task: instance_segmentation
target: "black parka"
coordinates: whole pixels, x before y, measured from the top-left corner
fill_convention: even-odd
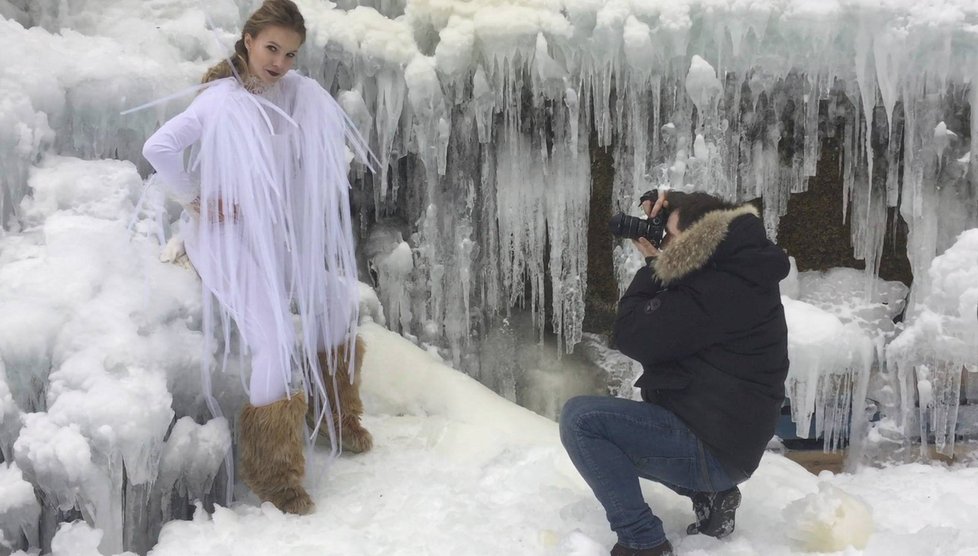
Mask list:
[[[615,347],[643,365],[644,372],[636,384],[649,398],[679,416],[737,480],[752,475],[774,431],[784,397],[784,382],[788,371],[787,328],[778,284],[789,272],[787,255],[768,239],[756,209],[747,205],[735,209],[711,211],[678,236],[650,266],[640,269],[620,302],[614,329]]]

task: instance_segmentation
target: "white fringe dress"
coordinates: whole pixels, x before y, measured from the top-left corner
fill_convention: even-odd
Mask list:
[[[340,107],[317,82],[291,71],[261,95],[247,91],[234,77],[219,80],[199,94],[186,111],[166,122],[145,144],[143,152],[172,196],[186,206],[199,203],[199,213],[189,210],[183,215],[186,250],[205,287],[204,318],[205,338],[214,338],[212,295],[219,301],[226,339],[232,318],[251,356],[250,402],[259,407],[287,397],[295,386],[292,369],[304,370],[303,385],[314,408],[330,418],[317,352],[330,351],[334,359],[339,346],[352,358],[358,314],[358,286],[349,202],[347,143],[364,162],[369,151]],[[301,324],[297,342],[293,310]],[[185,150],[192,148],[185,166]]]

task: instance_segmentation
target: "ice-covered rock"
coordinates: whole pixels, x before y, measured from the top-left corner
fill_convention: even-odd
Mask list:
[[[949,249],[934,259],[929,269],[929,283],[914,311],[907,320],[905,327],[886,349],[887,363],[896,376],[893,387],[899,389],[901,413],[898,417],[907,437],[921,436],[923,450],[932,434],[939,451],[950,453],[953,449],[963,373],[978,373],[978,229],[964,231]],[[919,408],[919,419],[912,418],[915,407]],[[909,430],[915,420],[919,425],[919,430]]]
[[[850,434],[850,409],[862,407],[874,357],[874,346],[870,336],[853,323],[845,324],[836,316],[811,304],[782,297],[788,328],[788,353],[790,364],[785,386],[798,436],[808,438],[813,415],[815,435],[823,437],[827,448],[837,447]]]

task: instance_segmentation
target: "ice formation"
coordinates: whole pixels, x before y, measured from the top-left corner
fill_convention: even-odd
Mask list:
[[[788,340],[790,367],[785,385],[798,435],[807,439],[813,414],[815,418],[814,435],[824,437],[826,448],[836,448],[848,436],[850,412],[854,400],[864,399],[873,357],[872,342],[855,325],[842,323],[836,316],[815,306],[784,297],[783,301],[789,330]]]
[[[226,454],[231,448],[231,433],[226,418],[215,418],[202,425],[198,424],[188,415],[177,420],[170,432],[162,451],[159,468],[158,487],[161,493],[161,518],[165,519],[171,515],[169,508],[174,491],[185,501],[205,500],[212,488],[212,484],[222,465]]]
[[[74,158],[49,156],[31,170],[28,186],[33,193],[20,204],[21,232],[0,238],[4,264],[0,268],[0,347],[6,379],[0,382],[0,444],[5,462],[14,462],[41,494],[46,521],[74,508],[99,530],[103,549],[121,553],[123,545],[147,547],[148,535],[132,508],[146,505],[153,492],[164,442],[176,409],[185,415],[201,413],[195,367],[200,361],[199,296],[193,275],[184,269],[157,262],[157,242],[146,234],[146,219],[136,227],[145,231],[134,235],[127,229],[142,182],[132,163],[114,160],[85,161]]]
[[[880,389],[885,388],[885,347],[897,334],[895,322],[905,311],[908,288],[900,282],[874,279],[867,290],[865,273],[857,269],[837,268],[824,272],[810,271],[798,273],[792,264],[792,274],[782,282],[782,291],[786,293],[785,309],[789,326],[789,347],[791,366],[786,386],[799,436],[808,437],[810,417],[815,416],[815,434],[823,436],[825,449],[834,449],[849,441],[852,462],[861,460],[868,423],[878,409],[887,409],[891,413],[900,410],[891,404],[884,408],[890,401]],[[871,384],[875,387],[870,395]]]
[[[775,236],[789,193],[805,190],[819,155],[822,137],[842,137],[844,173],[856,256],[867,261],[868,275],[875,273],[882,248],[881,215],[897,203],[911,227],[912,263],[918,273],[976,218],[963,205],[977,195],[968,175],[971,123],[942,113],[970,103],[966,77],[973,63],[964,44],[973,39],[974,5],[954,0],[927,9],[896,0],[874,7],[831,2],[817,7],[805,2],[726,6],[696,0],[630,6],[613,3],[381,3],[350,8],[300,0],[311,31],[301,64],[344,99],[382,157],[381,173],[363,182],[373,201],[361,206],[365,219],[397,213],[418,231],[408,244],[420,255],[409,286],[412,335],[438,321],[444,345],[457,360],[469,336],[515,301],[552,320],[568,350],[579,340],[586,276],[577,272],[587,245],[567,235],[565,225],[586,215],[590,178],[569,164],[581,157],[586,167],[591,132],[598,146],[613,147],[620,204],[651,185],[666,183],[712,191],[736,199],[763,197],[768,230]],[[120,118],[114,108],[132,106],[185,84],[221,49],[213,35],[227,41],[249,3],[211,2],[207,10],[218,31],[210,32],[196,1],[175,0],[157,4],[123,2],[92,19],[87,4],[34,3],[26,9],[11,1],[4,31],[27,49],[40,42],[84,57],[58,56],[44,79],[21,67],[4,69],[19,104],[3,113],[10,121],[5,157],[5,222],[13,225],[27,167],[49,146],[70,154],[136,158],[132,145],[166,113],[160,110]],[[565,201],[511,211],[509,191],[516,188],[547,201],[565,185]],[[128,52],[109,72],[93,61],[108,48]],[[542,305],[543,283],[555,293],[548,309]],[[123,18],[139,22],[140,29],[124,29]],[[560,205],[571,210],[564,220],[554,214]],[[472,264],[501,272],[471,273]],[[521,172],[532,167],[547,179]],[[44,30],[73,29],[57,36]],[[137,49],[117,47],[135,40]],[[15,21],[36,26],[24,31]]]
[[[378,238],[367,257],[382,301],[368,315],[439,353],[513,400],[520,377],[512,358],[492,356],[516,351],[527,328],[538,342],[550,323],[562,352],[582,344],[588,256],[587,227],[595,156],[606,151],[614,158],[612,207],[629,209],[644,190],[662,186],[709,191],[734,200],[762,199],[767,230],[774,238],[790,194],[806,190],[826,139],[839,142],[845,209],[835,218],[851,222],[854,256],[866,261],[866,271],[792,277],[792,399],[800,421],[813,417],[830,443],[844,436],[843,415],[864,419],[858,404],[874,367],[886,374],[881,391],[906,425],[921,391],[921,420],[943,448],[951,442],[960,369],[975,369],[974,351],[950,349],[971,341],[975,299],[962,275],[976,283],[968,233],[948,251],[961,232],[978,226],[973,135],[978,131],[977,91],[973,86],[978,8],[969,0],[856,2],[721,2],[694,0],[645,2],[358,0],[297,0],[310,28],[299,66],[336,94],[382,161],[376,176],[354,165],[361,237]],[[213,461],[233,421],[212,420],[198,396],[201,306],[192,272],[157,262],[158,248],[174,231],[151,225],[144,212],[175,208],[156,198],[137,212],[143,138],[188,101],[188,97],[122,116],[121,111],[184,89],[226,52],[253,0],[78,0],[0,0],[0,31],[7,53],[0,78],[0,379],[0,454],[43,492],[43,519],[58,520],[57,509],[75,507],[104,533],[96,539],[76,524],[55,537],[83,537],[107,550],[145,549],[155,525],[124,521],[121,502],[164,506],[163,498],[186,501],[203,490],[220,491]],[[888,209],[906,220],[914,287],[904,308],[904,291],[876,279]],[[222,403],[233,406],[240,391],[235,365],[213,386]],[[617,248],[612,254],[620,289],[641,261]],[[907,326],[901,333],[891,319],[905,309]],[[168,456],[180,445],[195,455],[185,460]],[[624,383],[628,369],[612,363]],[[962,256],[956,271],[943,266]]]
[[[887,207],[898,207],[910,225],[912,264],[917,274],[958,232],[977,223],[968,206],[978,193],[968,174],[972,122],[944,114],[969,103],[967,42],[973,39],[974,6],[952,1],[930,11],[897,0],[875,7],[837,3],[799,3],[720,6],[698,1],[623,5],[616,3],[374,3],[346,11],[301,2],[324,32],[315,36],[323,58],[311,51],[305,62],[311,69],[322,68],[325,84],[337,90],[356,90],[375,117],[372,137],[391,169],[365,182],[374,204],[363,207],[365,219],[397,215],[417,232],[403,236],[417,264],[381,297],[399,307],[393,326],[413,337],[442,336],[439,345],[464,364],[473,337],[479,338],[515,305],[527,307],[541,327],[549,319],[566,349],[579,342],[587,275],[580,264],[587,240],[564,232],[587,216],[590,177],[585,163],[567,179],[554,173],[590,156],[589,147],[611,148],[615,163],[615,206],[627,207],[648,187],[665,185],[710,191],[731,199],[763,198],[768,231],[774,236],[790,194],[806,190],[825,138],[841,141],[846,211],[838,218],[851,220],[855,256],[867,261],[863,287],[872,297]],[[615,257],[617,274],[624,280],[628,256]],[[386,33],[394,47],[379,48],[378,33]]]
[[[7,464],[0,463],[0,550],[6,549],[25,548],[38,545],[39,519],[41,508],[35,495],[33,485],[24,479],[20,470],[15,463]],[[26,545],[21,544],[21,539],[26,540]]]
[[[901,407],[898,424],[909,439],[919,435],[924,450],[931,436],[940,452],[953,453],[962,379],[973,380],[978,372],[978,228],[963,232],[951,247],[933,260],[928,271],[927,287],[920,292],[920,301],[895,340],[887,346],[886,353],[896,405]]]

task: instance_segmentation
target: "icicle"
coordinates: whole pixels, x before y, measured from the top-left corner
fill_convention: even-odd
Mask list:
[[[378,148],[377,152],[380,159],[379,169],[380,175],[374,188],[375,204],[375,215],[379,217],[387,200],[388,182],[392,155],[398,154],[393,149],[393,142],[399,128],[406,90],[404,80],[400,73],[386,69],[379,72],[377,76],[377,94],[376,107],[374,112],[378,142]],[[389,196],[394,199],[398,198],[398,181],[394,180]]]

